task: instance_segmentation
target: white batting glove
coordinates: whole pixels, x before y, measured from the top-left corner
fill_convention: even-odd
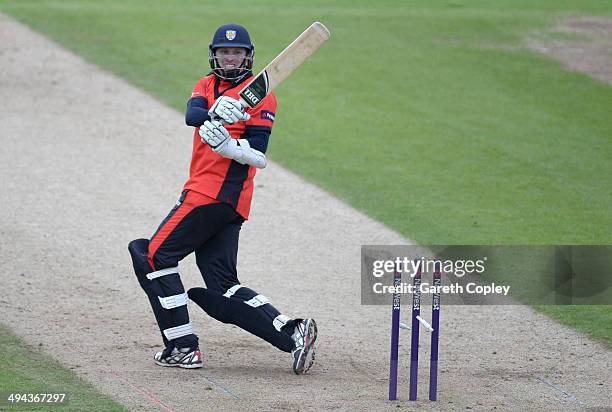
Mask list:
[[[212,120],[218,120],[220,119],[229,124],[232,124],[240,120],[245,121],[250,119],[250,115],[244,111],[244,106],[240,101],[227,96],[222,96],[216,100],[208,112]]]
[[[203,125],[199,129],[199,134],[201,138],[202,142],[206,143],[215,149],[221,146],[225,143],[231,138],[230,134],[227,130],[223,125],[223,123],[217,120],[211,121],[205,121]]]

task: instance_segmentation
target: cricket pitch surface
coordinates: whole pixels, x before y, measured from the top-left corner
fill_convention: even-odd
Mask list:
[[[252,219],[243,225],[238,269],[241,282],[267,296],[276,307],[291,317],[314,317],[320,327],[316,363],[307,376],[292,375],[290,356],[237,328],[214,321],[190,302],[190,315],[200,339],[205,368],[195,371],[157,367],[151,359],[162,343],[148,303],[133,274],[127,244],[131,239],[150,236],[177,199],[188,172],[193,130],[184,125],[183,115],[0,13],[0,128],[2,180],[0,226],[0,262],[5,293],[0,299],[0,320],[29,343],[38,346],[101,390],[133,410],[390,410],[418,408],[425,410],[574,410],[612,407],[610,377],[612,358],[607,347],[524,306],[443,306],[441,316],[438,402],[427,402],[428,340],[422,337],[419,402],[408,402],[409,332],[401,332],[398,401],[387,401],[391,307],[360,306],[360,244],[402,244],[411,242],[274,163],[257,174]],[[193,258],[180,263],[185,288],[203,285]],[[273,133],[271,140],[284,138]]]

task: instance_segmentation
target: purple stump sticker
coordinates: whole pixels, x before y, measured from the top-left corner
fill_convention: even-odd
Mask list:
[[[397,384],[398,362],[399,327],[400,319],[400,300],[401,294],[397,292],[393,294],[392,311],[391,341],[390,362],[389,393],[389,400],[397,400]],[[399,291],[399,286],[401,286],[401,273],[397,271],[394,275],[394,285]]]
[[[433,276],[433,286],[436,288],[432,299],[432,325],[433,331],[431,337],[430,377],[429,394],[429,399],[433,401],[437,400],[437,383],[438,361],[439,328],[440,306],[441,273],[439,270],[435,270]]]
[[[412,328],[411,351],[409,400],[413,401],[417,399],[418,360],[419,341],[420,323],[417,317],[420,317],[420,306],[421,294],[420,290],[421,282],[421,262],[419,262],[418,267],[413,280],[414,289],[412,311]]]

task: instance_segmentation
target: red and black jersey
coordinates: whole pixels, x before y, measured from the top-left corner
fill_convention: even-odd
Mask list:
[[[184,187],[185,190],[191,190],[232,205],[243,218],[248,219],[253,191],[253,180],[256,173],[256,168],[248,165],[244,165],[215,153],[210,146],[202,142],[197,127],[194,132],[193,147],[189,178]],[[267,147],[267,137],[271,133],[276,111],[276,98],[272,92],[253,109],[247,107],[246,112],[250,114],[250,119],[245,122],[240,121],[234,124],[225,126],[233,138],[238,139],[247,138],[254,149],[261,150],[251,140],[248,136],[263,132],[266,138]],[[192,91],[191,100],[202,98],[205,102],[206,110],[210,108],[216,99],[223,95],[239,99],[238,93],[243,86],[253,76],[249,77],[239,84],[235,84],[220,79],[213,74],[209,74],[198,81]]]

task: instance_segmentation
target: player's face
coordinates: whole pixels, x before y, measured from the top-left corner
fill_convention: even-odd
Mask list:
[[[241,67],[246,57],[247,52],[244,48],[228,47],[224,47],[216,49],[215,54],[219,67],[225,70],[233,70],[237,69]]]

